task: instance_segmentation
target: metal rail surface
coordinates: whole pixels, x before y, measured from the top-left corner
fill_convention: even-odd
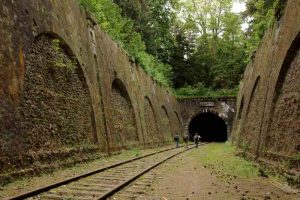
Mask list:
[[[13,197],[10,197],[6,200],[16,200],[29,198],[34,200],[39,199],[74,199],[78,200],[89,199],[106,199],[152,169],[175,156],[193,148],[195,146],[188,148],[171,148],[152,153],[146,155],[131,159],[108,166],[71,178],[27,192]]]

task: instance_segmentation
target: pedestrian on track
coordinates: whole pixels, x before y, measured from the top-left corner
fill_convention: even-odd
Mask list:
[[[185,143],[186,148],[188,148],[189,136],[189,134],[185,134],[183,138],[183,139]]]
[[[179,136],[177,132],[174,136],[174,140],[176,144],[176,148],[180,147],[179,146]]]
[[[194,140],[194,142],[196,146],[197,149],[198,147],[198,145],[200,141],[201,137],[198,133],[195,133]]]

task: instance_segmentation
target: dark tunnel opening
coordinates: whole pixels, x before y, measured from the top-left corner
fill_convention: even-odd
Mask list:
[[[201,141],[204,142],[223,142],[227,141],[228,138],[227,133],[227,126],[224,120],[216,114],[209,112],[204,112],[206,113],[201,113],[195,116],[191,121],[189,125],[189,134],[192,141],[196,132],[197,133],[201,136]]]

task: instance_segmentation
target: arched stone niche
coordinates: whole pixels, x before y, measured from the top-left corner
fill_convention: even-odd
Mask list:
[[[265,150],[269,152],[275,152],[281,155],[288,155],[299,154],[300,148],[300,78],[300,47],[299,49],[300,41],[300,33],[298,33],[287,53],[276,82],[275,91],[272,103],[270,123],[269,124],[266,139],[266,145]]]
[[[111,106],[112,124],[114,128],[111,137],[111,146],[114,150],[114,148],[119,148],[129,146],[133,146],[137,145],[139,141],[137,129],[136,124],[136,119],[132,102],[127,91],[126,87],[120,79],[115,79],[112,84],[111,102]]]
[[[170,124],[170,120],[169,115],[165,106],[163,105],[161,106],[162,112],[161,122],[162,128],[162,133],[166,141],[167,140],[172,140],[172,137],[173,133],[171,131]]]
[[[261,90],[261,79],[258,75],[253,86],[247,107],[245,113],[245,118],[243,121],[242,127],[240,133],[240,137],[239,141],[242,148],[249,150],[253,153],[255,153],[257,148],[258,143],[261,124],[260,124],[263,113],[262,111],[264,106],[263,103],[265,98]]]
[[[91,103],[91,98],[84,74],[81,67],[68,45],[57,35],[53,33],[45,33],[36,37],[31,47],[25,63],[26,67],[22,102],[20,107],[23,119],[22,126],[24,132],[26,136],[28,148],[35,151],[44,150],[54,150],[63,149],[67,147],[72,148],[79,146],[87,146],[97,144],[97,139],[94,115]]]
[[[145,143],[148,144],[158,144],[162,142],[163,140],[163,138],[159,131],[156,115],[152,105],[151,101],[148,96],[145,96],[144,99],[144,117],[145,129],[146,129],[144,133]]]
[[[175,117],[176,119],[175,120],[177,125],[177,129],[179,132],[177,133],[181,136],[183,136],[184,133],[182,131],[182,121],[181,121],[177,111],[174,111]]]
[[[240,105],[238,110],[237,119],[240,120],[242,116],[242,114],[244,107],[244,96],[242,96],[242,98],[240,102]]]

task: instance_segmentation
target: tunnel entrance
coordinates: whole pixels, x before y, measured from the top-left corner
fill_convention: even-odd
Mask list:
[[[192,141],[195,134],[196,133],[200,134],[201,138],[201,141],[206,142],[223,142],[227,141],[227,126],[224,120],[216,114],[211,112],[204,112],[194,116],[189,125],[189,134]]]

